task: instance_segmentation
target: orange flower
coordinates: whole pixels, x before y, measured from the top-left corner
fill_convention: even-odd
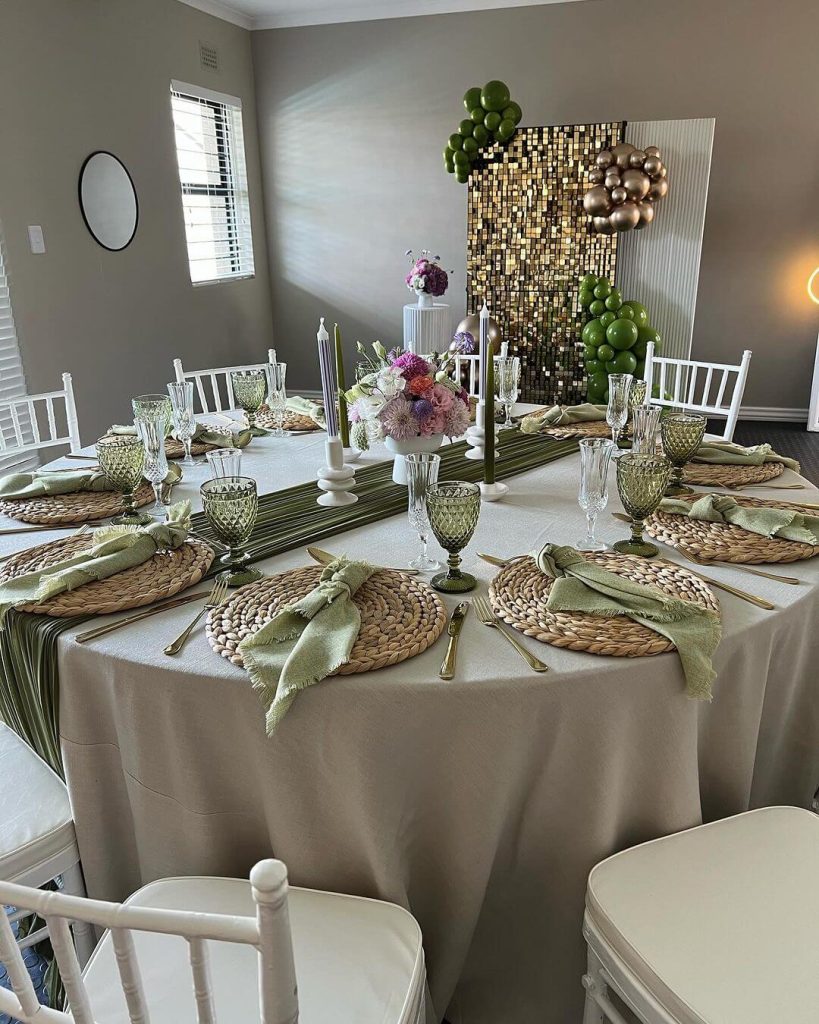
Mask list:
[[[419,375],[414,377],[408,382],[407,389],[409,393],[418,396],[424,395],[433,388],[434,382],[430,376],[423,376]]]

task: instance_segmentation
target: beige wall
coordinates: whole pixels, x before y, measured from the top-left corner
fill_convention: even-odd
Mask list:
[[[441,150],[462,116],[460,98],[466,87],[497,76],[507,81],[528,125],[714,116],[716,130],[693,348],[698,358],[736,360],[745,346],[754,349],[747,405],[806,408],[819,316],[805,294],[806,277],[819,260],[819,134],[815,128],[819,97],[819,4],[811,0],[588,0],[578,3],[253,33],[253,48],[270,246],[275,331],[279,353],[293,364],[288,375],[293,384],[316,385],[314,332],[319,314],[342,321],[351,354],[354,338],[400,341],[406,248],[435,247],[457,272],[449,300],[460,309],[464,302],[465,191],[443,172]]]
[[[55,388],[64,369],[74,373],[83,441],[92,442],[109,423],[130,419],[130,396],[160,389],[172,378],[172,357],[179,355],[192,368],[263,359],[270,338],[271,314],[255,115],[250,33],[172,0],[0,0],[0,216],[6,241],[13,303],[30,392]],[[172,77],[242,97],[257,278],[192,289],[189,279],[169,104],[169,84]],[[77,201],[77,176],[84,158],[95,149],[108,149],[118,155],[130,170],[139,195],[140,223],[134,242],[123,252],[109,253],[95,242],[83,224]],[[216,44],[222,61],[220,73],[205,73],[199,66],[199,39]],[[28,251],[26,224],[43,225],[48,254],[35,256]]]

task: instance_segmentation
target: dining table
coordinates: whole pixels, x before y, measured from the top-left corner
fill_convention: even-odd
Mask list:
[[[173,608],[83,644],[75,639],[89,622],[58,637],[59,739],[88,893],[93,898],[119,900],[161,876],[200,875],[246,877],[254,862],[273,855],[286,863],[291,884],[389,900],[410,910],[422,928],[433,1020],[461,1024],[569,1024],[582,1018],[585,946],[581,931],[586,879],[595,862],[635,844],[766,804],[810,805],[819,781],[819,559],[765,568],[798,577],[798,587],[714,564],[702,572],[773,602],[769,611],[717,590],[724,634],[713,659],[717,674],[711,702],[688,699],[677,654],[635,658],[598,656],[520,638],[550,669],[536,674],[500,635],[467,613],[453,679],[438,677],[447,635],[422,653],[389,668],[330,678],[302,692],[272,736],[266,734],[263,709],[246,672],[214,652],[201,626],[176,657],[163,651],[200,606]],[[483,595],[498,569],[478,558],[478,551],[506,558],[537,550],[545,543],[573,544],[584,534],[585,516],[578,506],[579,457],[574,453],[506,480],[510,490],[503,500],[485,504],[463,561]],[[324,433],[255,438],[242,455],[242,474],[256,478],[260,495],[312,480],[324,459]],[[400,514],[324,539],[321,548],[387,566],[404,566],[417,552],[418,537]],[[817,503],[819,490],[789,469],[771,485],[747,488],[755,496]],[[203,458],[185,471],[172,496],[201,510],[199,487],[210,475]],[[609,508],[600,515],[597,533],[608,544],[626,535],[611,467]],[[301,547],[256,563],[267,576],[310,563]],[[65,535],[56,532],[0,535],[0,555]],[[379,445],[357,462],[359,467],[389,458]],[[688,565],[675,551],[663,547],[660,557]],[[449,612],[461,598],[442,596]],[[82,464],[59,458],[51,467]]]

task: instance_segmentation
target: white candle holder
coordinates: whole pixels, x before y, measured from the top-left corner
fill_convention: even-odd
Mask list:
[[[467,443],[471,446],[469,450],[465,452],[465,458],[472,460],[484,460],[485,418],[486,410],[485,403],[479,402],[476,408],[476,422],[467,429],[466,436]]]
[[[481,500],[491,502],[497,501],[506,495],[510,489],[505,483],[497,482],[490,484],[482,481],[479,485],[481,494]]]
[[[362,453],[359,449],[352,447],[343,447],[343,460],[345,464],[351,464],[359,460],[362,454]]]
[[[318,504],[325,506],[341,506],[355,503],[358,499],[357,495],[350,493],[354,485],[355,471],[353,467],[344,463],[344,449],[339,437],[329,437],[325,442],[326,464],[318,470],[318,487],[324,492],[316,499]]]

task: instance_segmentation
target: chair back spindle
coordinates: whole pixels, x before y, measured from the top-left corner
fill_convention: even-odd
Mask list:
[[[62,390],[9,399],[0,403],[0,452],[20,456],[42,449],[67,445],[73,454],[83,447],[80,439],[71,373],[62,373]],[[63,424],[58,424],[57,410],[61,404]]]

